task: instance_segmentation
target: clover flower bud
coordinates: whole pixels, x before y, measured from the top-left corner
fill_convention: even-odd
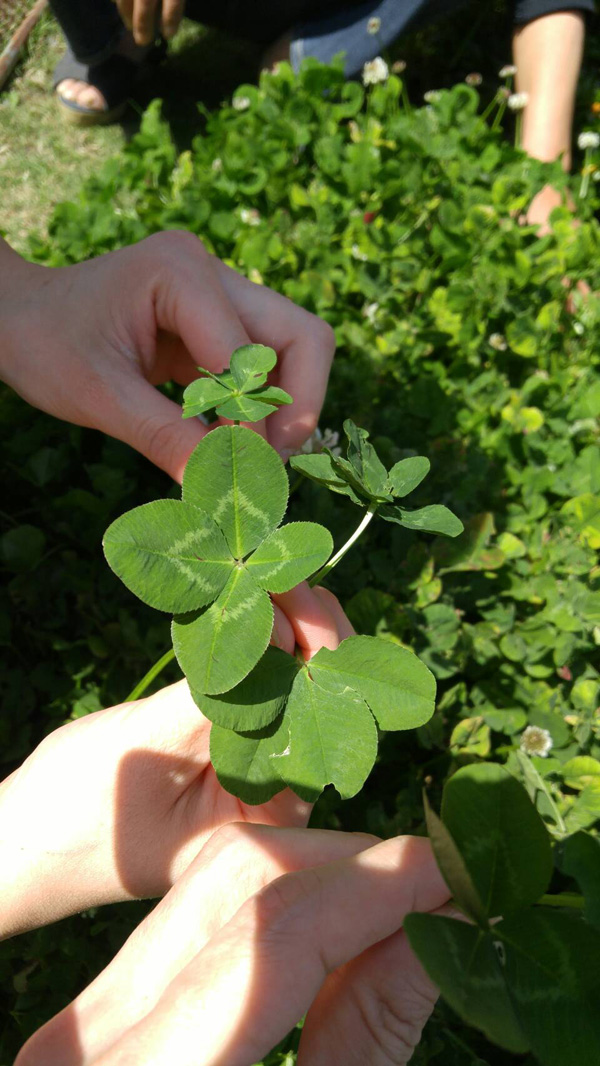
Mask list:
[[[514,93],[509,96],[507,102],[509,109],[515,112],[523,110],[528,103],[529,95],[525,91],[520,93]]]
[[[377,56],[371,61],[364,64],[362,72],[362,78],[364,86],[374,85],[386,81],[389,75],[389,69],[387,64],[381,56]]]
[[[223,164],[221,158],[216,157],[211,164],[211,170],[215,172],[220,172],[223,168]]]
[[[423,98],[426,103],[431,104],[435,103],[439,100],[441,96],[441,92],[437,90],[429,90],[423,94]]]
[[[240,218],[243,223],[252,226],[256,226],[260,224],[261,218],[260,214],[257,209],[251,208],[252,209],[242,208],[240,211]]]
[[[466,76],[465,80],[466,84],[472,87],[476,87],[482,84],[483,79],[481,74],[477,72],[472,72]]]
[[[502,334],[495,332],[490,335],[488,339],[489,345],[494,349],[498,351],[505,351],[507,348],[507,343],[505,338]]]
[[[400,74],[405,71],[407,66],[406,61],[402,60],[396,60],[393,64],[391,69],[394,74]]]
[[[593,131],[585,131],[580,133],[577,141],[579,149],[583,150],[590,149],[597,149],[600,145],[600,135]]]
[[[520,749],[530,756],[536,756],[544,758],[548,755],[553,745],[553,741],[551,735],[548,730],[542,728],[534,725],[530,725],[524,731],[521,736],[520,743]]]
[[[376,316],[379,309],[379,305],[376,301],[372,303],[368,304],[363,308],[363,316],[367,319],[369,323],[373,325],[375,321]]]
[[[510,91],[505,85],[499,88],[497,95],[500,98],[507,101],[511,95]]]
[[[517,71],[517,66],[510,64],[506,64],[500,69],[499,74],[499,78],[506,78],[511,77],[516,75]]]
[[[378,17],[372,17],[368,20],[367,27],[367,33],[370,35],[377,35],[381,27],[381,19]]]
[[[250,106],[251,102],[249,98],[245,96],[241,96],[233,98],[232,105],[234,109],[241,112],[247,110]]]

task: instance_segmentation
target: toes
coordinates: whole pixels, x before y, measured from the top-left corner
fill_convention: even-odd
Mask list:
[[[106,106],[106,102],[101,92],[96,88],[84,82],[69,78],[60,82],[57,89],[63,99],[69,101],[74,102],[84,107],[94,110],[103,111]]]

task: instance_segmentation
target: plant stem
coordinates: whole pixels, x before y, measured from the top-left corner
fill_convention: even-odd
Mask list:
[[[367,527],[376,512],[378,504],[373,502],[366,511],[360,523],[354,532],[338,552],[318,571],[310,578],[308,583],[310,587],[313,587],[321,581],[337,564],[344,556]]]
[[[589,173],[590,175],[589,161],[590,149],[585,149],[584,164],[582,170],[582,179],[580,187],[579,196],[580,200],[586,197],[589,185]]]
[[[136,700],[143,694],[152,682],[174,658],[175,654],[172,647],[160,657],[137,684],[126,698],[124,702],[128,702]]]
[[[537,901],[537,905],[552,907],[567,907],[582,910],[585,905],[585,901],[583,897],[574,893],[560,893],[558,894],[545,894]]]

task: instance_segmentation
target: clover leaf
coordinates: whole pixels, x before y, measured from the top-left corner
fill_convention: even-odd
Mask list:
[[[408,508],[393,501],[407,497],[422,482],[429,472],[430,464],[426,457],[416,456],[400,460],[388,472],[369,440],[367,431],[358,427],[350,420],[345,420],[344,429],[348,442],[346,458],[336,456],[327,449],[317,454],[291,457],[290,465],[310,479],[348,497],[357,505],[375,510],[383,520],[394,522],[407,528],[454,537],[463,531],[463,524],[446,506],[437,504],[418,508]]]
[[[239,348],[231,355],[230,368],[217,375],[202,367],[197,368],[204,376],[195,381],[186,388],[183,399],[183,418],[190,418],[214,408],[217,415],[236,421],[252,422],[260,420],[276,410],[279,405],[292,403],[292,397],[281,388],[266,385],[268,372],[275,367],[277,357],[274,349],[261,345],[249,344]]]
[[[192,688],[211,695],[232,689],[250,672],[266,650],[272,632],[273,610],[269,593],[288,591],[319,568],[332,552],[332,537],[324,527],[310,522],[293,522],[278,528],[285,512],[289,493],[286,471],[277,453],[262,437],[247,428],[226,426],[214,430],[201,441],[188,460],[183,479],[182,500],[159,500],[133,509],[113,522],[104,536],[104,549],[109,565],[131,591],[152,607],[173,613],[172,635],[175,654]]]
[[[436,685],[432,673],[411,651],[375,637],[353,636],[343,641],[335,651],[322,648],[307,664],[272,647],[239,685],[227,693],[209,697],[192,687],[192,694],[201,711],[214,723],[211,735],[211,759],[222,785],[247,803],[263,803],[287,785],[303,798],[313,802],[325,786],[333,784],[344,799],[357,794],[373,767],[377,752],[378,729],[401,730],[423,725],[433,714]]]

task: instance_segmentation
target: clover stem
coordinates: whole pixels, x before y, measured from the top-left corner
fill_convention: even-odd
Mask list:
[[[337,564],[344,556],[367,527],[377,510],[378,503],[372,502],[355,531],[346,542],[332,558],[326,563],[308,581],[309,586],[313,587],[321,581]]]
[[[125,702],[133,701],[139,698],[146,690],[152,682],[174,658],[175,654],[172,647],[160,657],[137,684],[126,698]]]
[[[579,909],[583,909],[585,905],[585,901],[583,897],[574,893],[560,893],[558,894],[546,894],[541,896],[537,903],[539,905],[554,907],[565,907]]]

